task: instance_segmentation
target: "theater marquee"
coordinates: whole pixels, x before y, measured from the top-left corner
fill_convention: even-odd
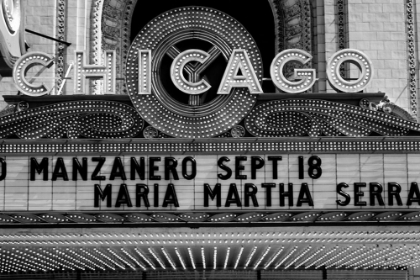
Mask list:
[[[5,211],[20,210],[26,211],[53,210],[67,211],[78,210],[139,210],[144,211],[167,210],[171,211],[236,210],[298,210],[303,209],[324,210],[375,209],[391,208],[396,209],[420,208],[420,194],[418,184],[420,177],[418,170],[420,160],[417,155],[377,155],[357,154],[287,155],[232,155],[162,156],[151,155],[145,156],[39,157],[7,157],[2,159],[2,189],[3,197],[1,203]]]
[[[373,65],[365,53],[352,49],[341,50],[332,55],[326,64],[326,78],[337,93],[315,93],[310,91],[318,80],[316,71],[310,67],[312,54],[300,49],[281,50],[272,60],[269,73],[264,76],[261,56],[256,42],[243,26],[228,15],[214,9],[202,7],[185,7],[172,10],[157,17],[141,30],[127,50],[126,61],[122,68],[117,70],[117,50],[103,50],[103,63],[89,64],[89,54],[83,50],[74,51],[74,64],[67,70],[68,76],[58,90],[60,95],[67,80],[73,83],[73,94],[53,96],[51,88],[27,78],[34,66],[50,67],[56,62],[48,53],[30,52],[20,57],[14,65],[13,76],[21,95],[4,97],[9,106],[0,114],[0,162],[1,166],[0,183],[0,223],[57,221],[61,223],[106,221],[110,222],[243,221],[357,221],[373,219],[383,221],[410,221],[419,219],[420,198],[419,181],[420,126],[408,112],[393,103],[382,93],[363,93],[374,76]],[[347,79],[341,72],[349,62],[361,69],[358,79]],[[293,76],[287,76],[284,71],[291,63],[297,66]],[[271,82],[275,92],[264,92],[263,80]],[[101,95],[85,95],[90,88],[96,88]],[[126,81],[117,87],[120,73]]]

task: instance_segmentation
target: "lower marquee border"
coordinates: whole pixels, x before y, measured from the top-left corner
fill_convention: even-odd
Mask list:
[[[119,227],[124,226],[132,227],[136,225],[143,226],[172,226],[181,227],[218,226],[249,226],[249,223],[253,223],[253,226],[294,225],[335,225],[339,224],[350,225],[372,224],[379,225],[402,224],[420,224],[420,211],[408,211],[404,210],[386,211],[376,211],[286,211],[266,212],[262,211],[258,212],[194,212],[190,213],[146,212],[70,212],[48,211],[42,213],[28,212],[0,212],[0,225],[3,227],[31,227],[36,226],[71,227],[79,225],[97,227],[114,225]]]
[[[214,154],[218,153],[245,154],[286,154],[305,154],[316,153],[320,154],[335,153],[361,153],[365,154],[386,153],[396,153],[401,154],[420,153],[420,138],[415,136],[397,137],[399,138],[376,136],[366,138],[332,137],[305,137],[289,139],[285,138],[257,138],[225,139],[221,138],[215,139],[153,139],[153,143],[148,139],[94,140],[82,139],[72,140],[60,139],[54,140],[46,139],[32,140],[10,139],[0,140],[0,156],[15,155],[33,155],[40,154],[44,155],[71,154],[81,153],[86,154],[116,155],[129,154],[192,154]]]

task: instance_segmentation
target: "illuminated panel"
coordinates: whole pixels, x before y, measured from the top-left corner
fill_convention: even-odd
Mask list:
[[[295,253],[298,247],[299,246],[294,246],[292,250],[284,257],[275,265],[274,269],[276,269],[282,265],[283,263]]]
[[[257,269],[259,265],[263,260],[268,253],[271,249],[271,247],[268,247],[260,257],[257,261],[254,266],[254,269]]]
[[[277,258],[283,251],[284,250],[284,246],[282,246],[271,258],[264,266],[264,269],[267,269]]]
[[[285,50],[278,54],[274,59],[271,65],[270,70],[271,77],[273,82],[277,88],[285,92],[290,93],[300,93],[306,91],[312,87],[317,80],[316,73],[314,69],[294,69],[294,79],[298,79],[300,81],[290,81],[285,77],[283,73],[283,69],[287,63],[294,61],[300,62],[304,65],[308,63],[312,58],[310,54],[305,51],[297,49],[291,49],[289,50]]]
[[[151,262],[152,261],[148,259],[139,249],[135,248],[134,247],[135,252],[145,261],[146,261],[153,270],[157,270],[156,269],[155,265]]]
[[[160,258],[156,253],[153,248],[148,248],[148,250],[156,260],[161,266],[164,269],[166,269],[166,267],[163,262]]]

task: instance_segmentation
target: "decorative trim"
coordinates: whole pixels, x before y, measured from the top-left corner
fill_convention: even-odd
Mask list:
[[[96,65],[102,65],[102,43],[101,45],[102,37],[102,32],[101,28],[102,22],[102,14],[103,0],[94,0],[92,3],[92,15],[91,28],[91,49],[90,53],[92,54],[91,58],[93,63]],[[97,95],[101,95],[101,87],[102,89],[101,81],[91,81],[92,90],[91,94]]]
[[[65,75],[66,55],[66,45],[61,43],[57,43],[56,52],[56,78],[55,91],[57,94],[63,81]],[[67,6],[67,0],[58,0],[57,5],[57,39],[62,41],[66,41],[66,27],[67,9],[66,4]]]
[[[338,32],[337,30],[338,38],[337,42],[338,46],[338,50],[343,50],[348,48],[347,29],[348,18],[347,7],[347,1],[343,0],[337,0],[336,5],[338,11],[337,12],[337,24]],[[340,68],[340,73],[341,77],[346,78],[347,74],[346,68],[345,65],[341,65]]]
[[[338,0],[336,1],[337,11],[338,9],[337,14],[338,38],[337,42],[338,46],[338,50],[342,50],[348,48],[348,42],[346,32],[347,34],[347,23],[348,21],[347,16],[348,16],[347,12],[346,1],[344,0]]]
[[[333,140],[329,137],[297,138],[292,139],[282,138],[275,139],[271,138],[243,138],[237,139],[233,138],[197,139],[192,140],[186,139],[168,139],[163,138],[153,139],[153,143],[148,139],[89,140],[54,140],[43,139],[30,141],[29,140],[7,139],[1,140],[0,151],[1,156],[14,155],[29,155],[40,154],[44,155],[87,154],[93,155],[97,154],[118,155],[171,154],[175,155],[194,154],[213,154],[217,153],[226,154],[299,154],[327,154],[338,153],[347,154],[352,153],[375,154],[420,154],[420,140],[416,137],[402,137],[397,139],[384,137],[371,137],[362,139],[348,138],[337,138]]]
[[[70,139],[84,137],[102,139],[114,139],[135,137],[143,128],[143,121],[139,116],[133,107],[121,103],[108,101],[73,101],[33,108],[17,112],[15,114],[5,116],[0,119],[0,139],[12,135],[16,135],[21,138],[26,139],[38,139],[44,137],[56,139],[65,135]]]
[[[328,210],[326,211],[288,211],[266,212],[236,212],[214,213],[199,212],[191,213],[139,212],[87,212],[61,213],[56,211],[52,212],[35,213],[29,212],[5,213],[0,213],[0,224],[17,226],[28,225],[39,225],[52,224],[58,226],[80,224],[98,225],[109,224],[147,224],[174,223],[176,224],[183,223],[190,227],[192,223],[218,224],[219,223],[233,223],[239,225],[245,223],[277,223],[331,223],[344,222],[349,224],[363,222],[379,222],[384,223],[391,222],[410,223],[411,222],[420,223],[420,211],[402,211],[398,210],[388,211],[346,211]],[[2,242],[0,239],[0,246]]]
[[[295,48],[304,50],[312,54],[312,44],[311,37],[312,39],[311,16],[311,6],[309,0],[294,0],[290,1],[280,0],[272,0],[275,11],[277,32],[276,36],[277,38],[276,51],[280,52],[286,49],[290,49]]]
[[[411,130],[420,131],[420,124],[395,117],[385,113],[345,104],[321,100],[301,99],[287,99],[283,100],[270,101],[259,105],[249,114],[245,120],[245,126],[249,133],[257,137],[299,137],[307,135],[314,137],[322,135],[329,136],[340,136],[344,135],[354,137],[364,137],[369,135],[373,132],[386,136],[400,136],[405,135]]]
[[[417,91],[417,68],[416,45],[416,40],[415,35],[416,31],[415,28],[415,9],[414,4],[415,6],[415,1],[411,0],[406,0],[406,26],[407,34],[408,56],[408,67],[409,81],[410,103],[411,113],[417,117],[418,109],[417,98],[418,100]]]
[[[100,44],[103,50],[115,50],[117,54],[117,75],[122,77],[126,70],[126,59],[130,45],[130,40],[132,16],[137,0],[127,1],[117,0],[119,1],[111,0],[103,0],[102,11],[98,17],[100,16],[102,38],[96,38]],[[123,82],[117,84],[117,93],[126,94],[126,90],[125,83]]]

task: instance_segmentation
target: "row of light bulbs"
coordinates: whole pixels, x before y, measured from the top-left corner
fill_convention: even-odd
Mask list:
[[[417,267],[420,262],[420,246],[402,246],[391,248],[377,245],[350,246],[344,247],[339,245],[315,247],[309,246],[305,248],[294,246],[286,250],[284,246],[278,248],[270,257],[266,259],[272,247],[262,247],[254,246],[248,250],[243,247],[238,248],[236,256],[231,254],[232,250],[229,246],[226,250],[226,257],[222,268],[227,270],[229,261],[234,261],[236,270],[241,260],[245,263],[242,269],[247,269],[253,263],[253,270],[258,268],[259,264],[266,260],[263,269],[268,269],[275,262],[271,269],[277,269],[281,267],[285,269],[293,268],[297,269],[305,264],[305,269],[324,267],[328,269],[389,269],[401,267]],[[1,273],[33,271],[86,270],[110,270],[131,268],[133,270],[140,270],[157,269],[154,265],[139,248],[132,249],[149,264],[149,268],[126,247],[119,250],[114,250],[110,248],[102,249],[92,248],[94,249],[74,248],[63,251],[57,248],[19,249],[14,248],[8,249],[1,248]],[[175,251],[183,269],[187,270],[191,268],[196,269],[196,265],[191,247],[187,248],[191,267],[184,260],[182,250],[176,246]],[[163,254],[174,271],[179,267],[172,258],[167,248],[161,248]],[[167,269],[163,260],[155,250],[149,247],[148,251],[160,265],[161,269]],[[213,264],[211,268],[215,271],[218,267],[217,257],[219,247],[213,247]],[[203,269],[207,269],[206,264],[206,249],[201,246],[200,251]],[[242,258],[245,251],[249,251],[246,258]]]

